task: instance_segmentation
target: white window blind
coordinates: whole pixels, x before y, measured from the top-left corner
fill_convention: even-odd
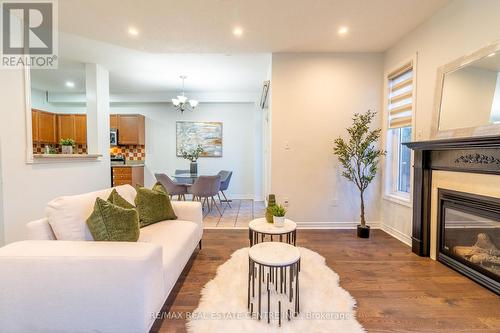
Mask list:
[[[388,76],[388,85],[389,89],[388,96],[389,124],[390,129],[408,127],[412,125],[413,87],[413,65],[411,61],[403,66],[392,72]]]

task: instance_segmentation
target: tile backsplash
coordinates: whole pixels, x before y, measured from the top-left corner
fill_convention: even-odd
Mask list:
[[[131,161],[141,161],[145,160],[145,146],[141,145],[129,145],[125,146],[119,146],[111,147],[110,150],[110,154],[116,155],[119,154],[125,156],[125,159]]]
[[[33,154],[44,154],[45,152],[45,146],[50,146],[55,148],[60,155],[62,153],[60,144],[49,144],[37,143],[33,143]],[[87,145],[76,145],[74,150],[74,154],[86,154],[87,152]]]

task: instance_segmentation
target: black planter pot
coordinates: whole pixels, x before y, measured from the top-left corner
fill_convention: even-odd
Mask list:
[[[369,238],[370,236],[370,226],[362,227],[361,225],[357,225],[357,237],[362,238]]]

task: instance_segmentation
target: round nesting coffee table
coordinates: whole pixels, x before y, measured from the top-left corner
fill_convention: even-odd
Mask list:
[[[284,226],[280,227],[276,227],[273,223],[268,223],[265,218],[259,218],[253,220],[249,222],[249,236],[250,246],[252,246],[259,243],[264,242],[265,238],[269,237],[271,241],[276,240],[274,239],[296,246],[296,232],[297,224],[293,221],[285,218]]]
[[[275,311],[271,312],[271,294],[273,297],[273,302],[277,304],[279,326],[281,326],[283,312],[288,320],[299,313],[299,288],[300,254],[299,249],[292,245],[280,242],[264,242],[252,246],[249,250],[248,300],[247,301],[247,306],[252,317],[255,311],[259,320],[263,317],[270,323],[271,313],[275,313]],[[267,297],[267,311],[262,312],[262,296]],[[257,282],[257,292],[255,285]]]

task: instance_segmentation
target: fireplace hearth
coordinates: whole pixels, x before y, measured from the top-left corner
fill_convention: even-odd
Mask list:
[[[437,247],[437,260],[451,267],[500,295],[500,199],[444,189],[439,189],[438,194],[439,206]]]

